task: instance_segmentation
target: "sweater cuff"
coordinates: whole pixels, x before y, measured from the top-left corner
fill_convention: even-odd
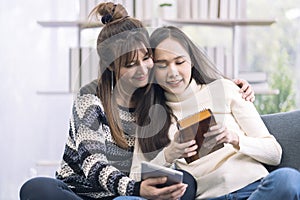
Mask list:
[[[141,181],[137,182],[135,182],[134,186],[133,195],[136,196],[140,196],[140,193]]]
[[[157,165],[161,165],[166,167],[170,167],[173,163],[169,163],[166,161],[165,154],[165,149],[167,148],[165,148],[157,154],[157,156],[150,162],[157,164]]]

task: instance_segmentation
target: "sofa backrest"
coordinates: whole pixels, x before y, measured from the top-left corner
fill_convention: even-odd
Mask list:
[[[277,140],[281,144],[283,152],[282,156],[282,160],[279,166],[275,167],[267,166],[270,171],[276,168],[281,167],[291,167],[300,170],[300,110],[294,110],[296,111],[285,112],[272,114],[262,115],[261,117],[267,127],[269,131]]]

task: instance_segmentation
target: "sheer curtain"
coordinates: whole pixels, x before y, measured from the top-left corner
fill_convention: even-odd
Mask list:
[[[0,150],[1,154],[0,177],[0,200],[12,200],[19,199],[18,195],[21,185],[32,176],[43,175],[36,163],[42,160],[55,161],[60,159],[68,131],[68,122],[72,106],[73,94],[65,93],[60,94],[48,93],[50,91],[68,91],[68,47],[76,46],[77,36],[76,28],[44,28],[37,24],[37,20],[75,20],[78,15],[76,0],[45,0],[41,1],[29,0],[0,1],[0,81],[0,123],[1,131]],[[51,172],[48,176],[54,176]]]

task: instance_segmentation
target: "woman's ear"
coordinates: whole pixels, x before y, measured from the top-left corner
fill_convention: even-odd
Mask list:
[[[192,60],[189,60],[189,62],[191,66],[192,69],[195,65]]]
[[[108,70],[110,71],[114,71],[112,66],[108,66]]]

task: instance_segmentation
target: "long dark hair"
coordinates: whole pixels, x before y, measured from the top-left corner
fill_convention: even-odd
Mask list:
[[[195,80],[197,84],[207,84],[219,78],[224,76],[217,70],[215,66],[208,57],[202,49],[201,49],[194,43],[191,40],[185,33],[178,28],[173,26],[166,26],[156,29],[151,35],[150,40],[150,44],[152,48],[153,54],[155,54],[155,50],[158,45],[163,41],[168,38],[172,39],[178,42],[185,50],[189,55],[191,59],[191,63],[193,67],[192,70],[192,74],[191,78]]]
[[[168,136],[168,132],[173,119],[177,120],[170,107],[166,103],[166,98],[164,94],[164,90],[156,83],[152,83],[151,94],[149,93],[144,97],[143,101],[142,114],[138,112],[138,117],[137,117],[139,125],[138,136],[139,145],[146,158],[151,159],[155,157],[157,153],[169,144],[170,140]],[[180,43],[189,55],[191,59],[192,71],[191,79],[195,80],[197,84],[207,84],[212,82],[219,78],[224,77],[217,70],[213,63],[209,59],[206,54],[191,41],[186,34],[176,27],[170,26],[157,28],[150,36],[150,43],[154,56],[156,47],[163,41],[168,38],[175,40]],[[149,124],[153,124],[157,124],[160,130],[155,130],[156,126],[149,130]],[[156,109],[150,109],[155,105]],[[155,66],[152,74],[153,75],[155,70]],[[160,119],[163,114],[164,118]],[[148,115],[144,114],[148,111]],[[165,123],[162,125],[158,124]]]
[[[104,25],[98,36],[97,43],[97,52],[100,58],[99,64],[98,93],[98,97],[100,98],[103,105],[110,128],[112,136],[118,145],[123,148],[128,148],[128,144],[126,142],[116,107],[117,105],[116,100],[113,96],[113,88],[115,87],[116,83],[120,77],[120,70],[121,66],[125,66],[132,61],[137,54],[139,48],[146,48],[150,56],[152,56],[152,52],[149,43],[149,36],[148,32],[143,25],[142,22],[134,18],[129,17],[125,8],[120,4],[116,4],[109,2],[105,3],[101,3],[94,8],[91,12],[89,16],[98,18],[101,17],[101,20]],[[133,95],[132,100],[136,99],[136,95],[142,95],[145,88]]]

